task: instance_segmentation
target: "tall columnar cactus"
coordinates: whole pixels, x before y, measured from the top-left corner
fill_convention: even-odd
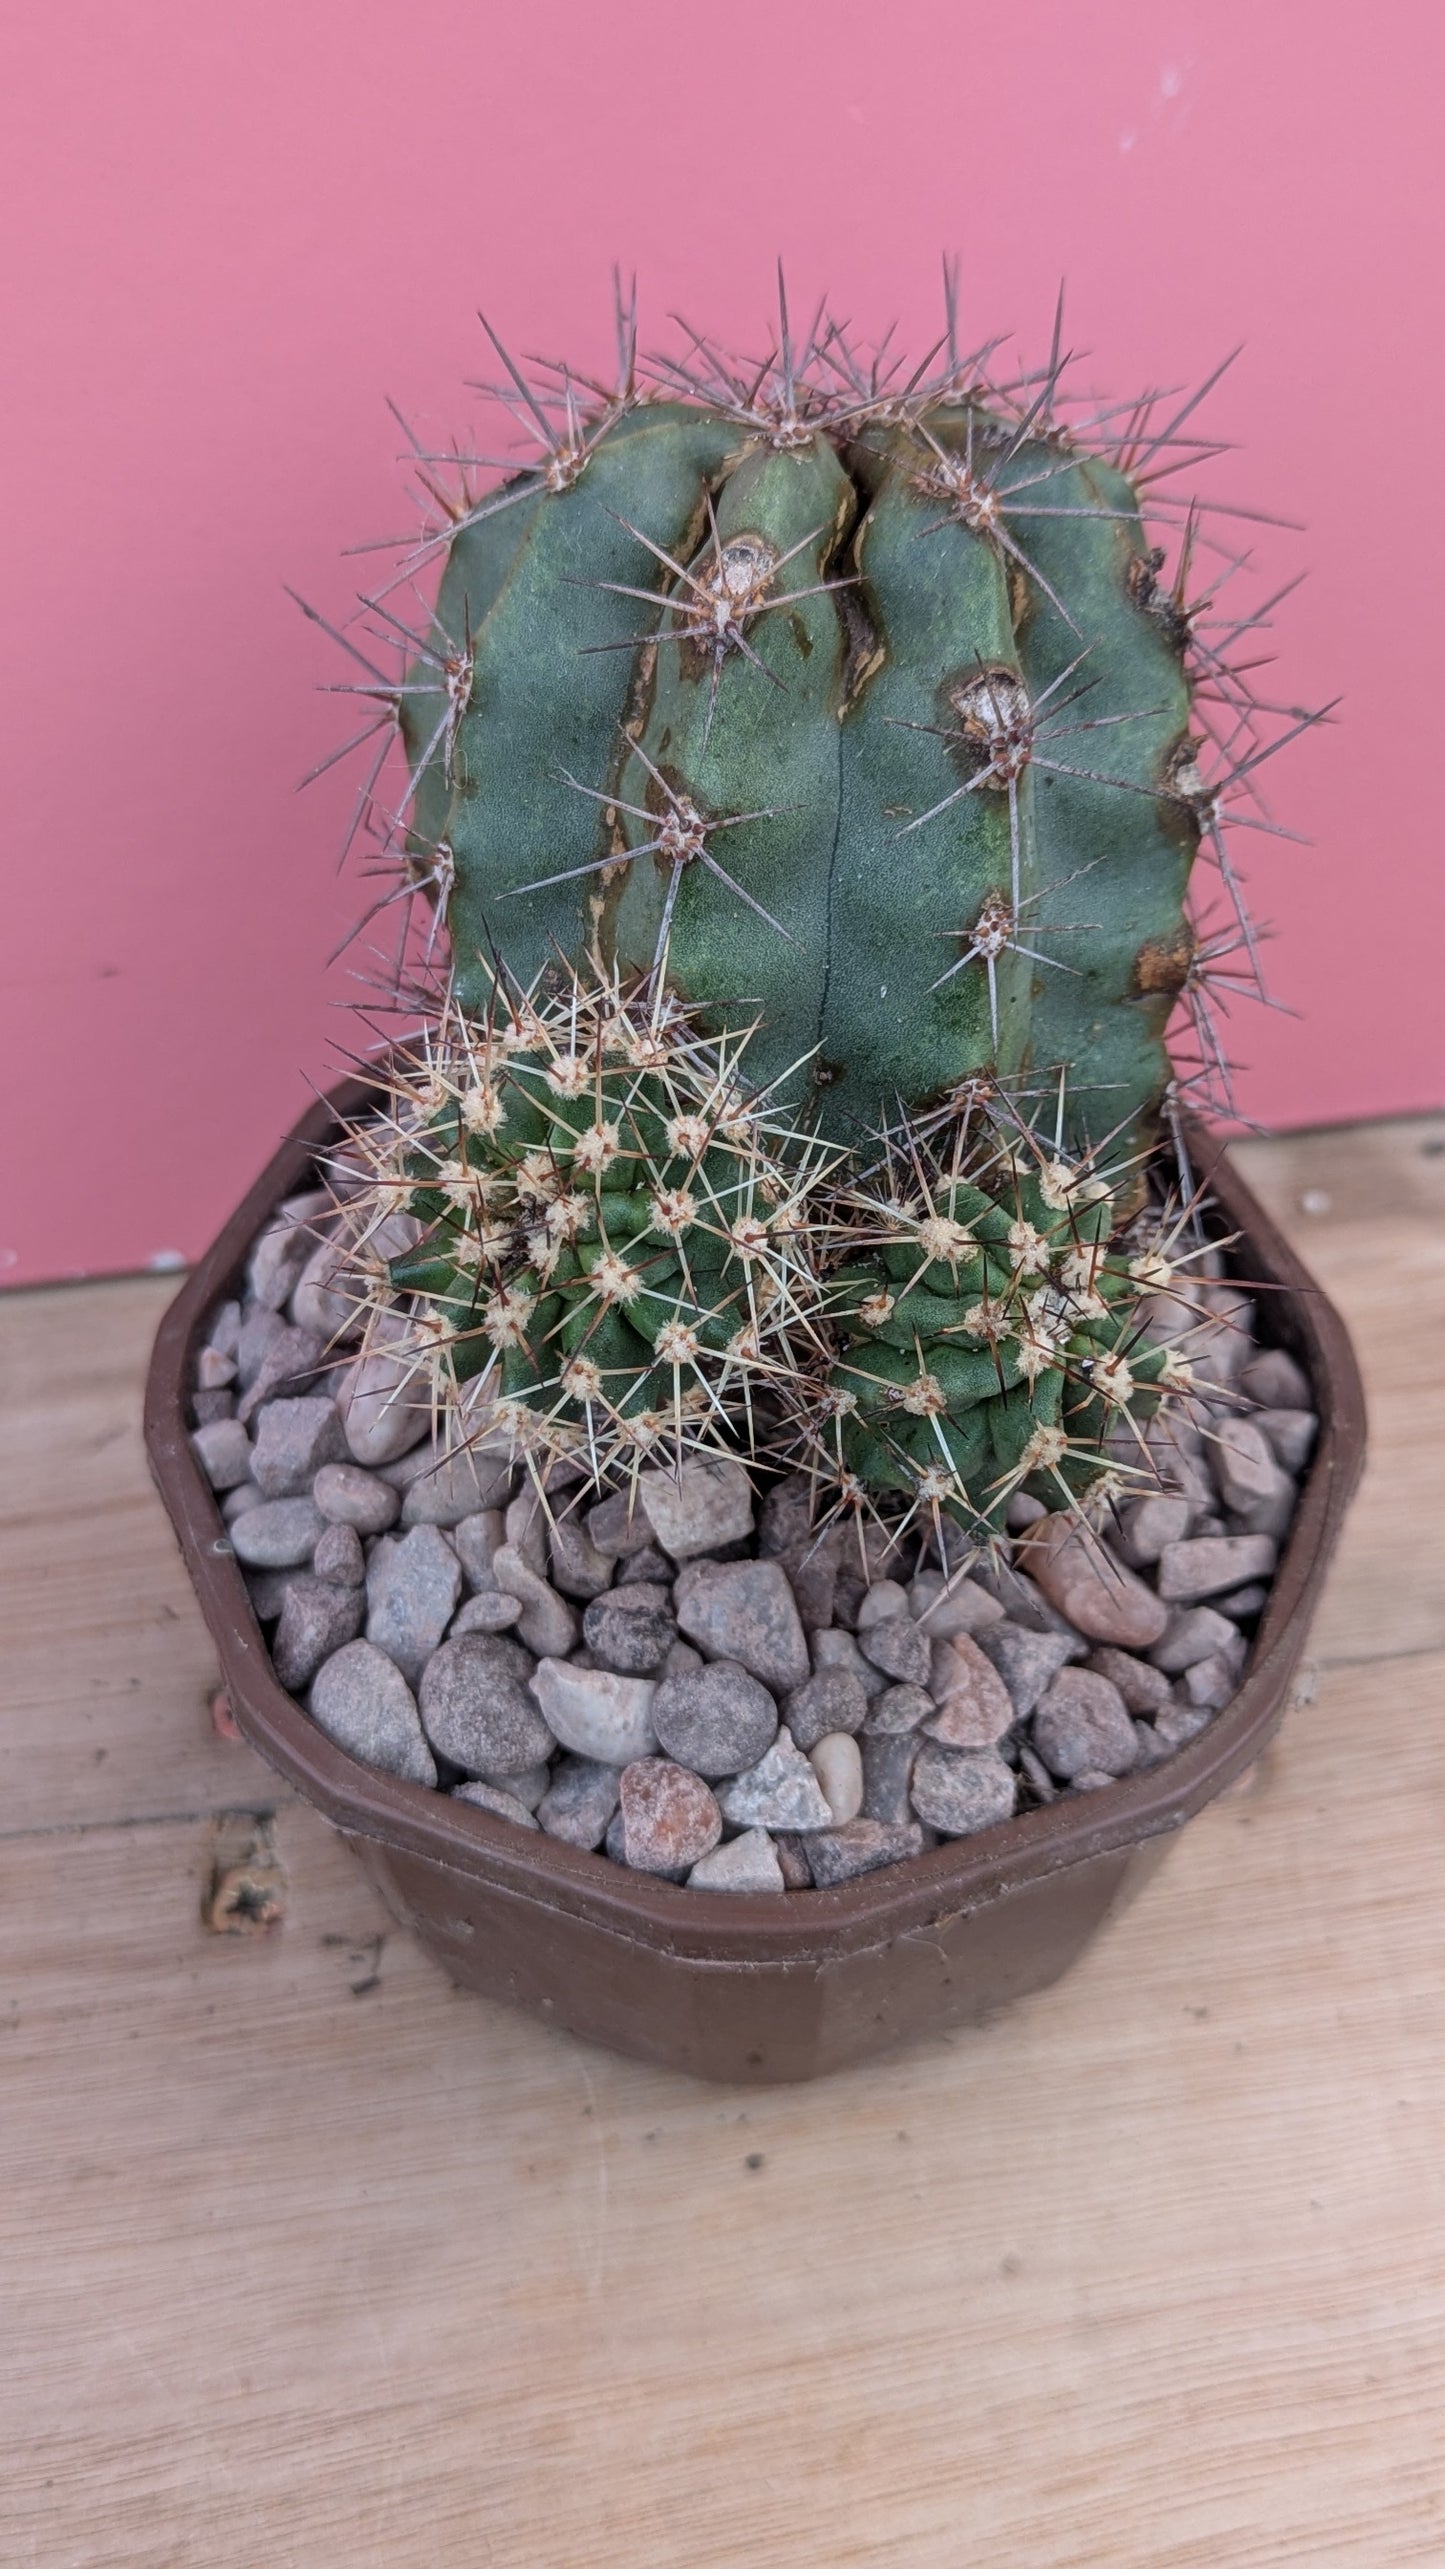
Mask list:
[[[536,1013],[562,965],[599,1026],[682,1026],[730,1067],[767,1095],[785,1078],[790,1113],[846,1155],[830,1214],[809,1219],[767,1366],[805,1385],[781,1396],[774,1440],[837,1418],[838,1468],[872,1490],[943,1472],[947,1503],[979,1511],[1036,1466],[1081,1485],[1117,1447],[1121,1419],[1169,1369],[1139,1346],[1138,1306],[1165,1253],[1130,1234],[1171,1073],[1164,1030],[1236,947],[1255,959],[1246,923],[1202,939],[1185,906],[1202,832],[1231,896],[1230,797],[1266,751],[1225,634],[1207,642],[1188,585],[1191,518],[1171,587],[1143,518],[1149,471],[1178,459],[1145,405],[1070,425],[1059,363],[1002,390],[949,343],[942,368],[900,384],[821,324],[795,359],[785,319],[768,365],[741,374],[703,343],[641,381],[628,340],[618,389],[580,405],[570,378],[530,382],[508,360],[503,396],[542,452],[480,498],[465,484],[419,555],[442,560],[435,605],[423,629],[401,619],[395,589],[370,602],[369,630],[407,638],[412,665],[397,686],[368,657],[368,692],[401,733],[411,774],[398,815],[410,883],[433,891],[450,935],[452,1024]],[[661,1414],[655,1340],[628,1309],[600,1311],[586,1226],[564,1244],[577,1276],[538,1275],[523,1207],[481,1283],[456,1190],[516,1182],[450,1096],[445,1151],[463,1156],[436,1203],[421,1137],[385,1180],[392,1200],[410,1165],[427,1239],[391,1278],[434,1340],[438,1314],[508,1400],[556,1419],[596,1352],[609,1422]],[[735,1282],[701,1241],[691,1265],[648,1221],[649,1254],[710,1354],[738,1334]],[[681,1185],[658,1101],[632,1093],[626,1185],[587,1216],[598,1236]],[[511,1026],[504,1046],[521,1153],[555,1149],[573,1108]],[[754,1386],[714,1368],[691,1408],[730,1433]],[[497,1332],[508,1259],[527,1257],[527,1325]],[[953,1225],[957,1252],[916,1254],[919,1222]],[[1206,785],[1200,763],[1223,710],[1225,771]],[[978,1142],[979,1096],[1005,1101],[994,1142]],[[888,1192],[864,1179],[887,1132]],[[779,1206],[796,1202],[781,1163],[769,1176]],[[595,1413],[569,1412],[597,1453]]]

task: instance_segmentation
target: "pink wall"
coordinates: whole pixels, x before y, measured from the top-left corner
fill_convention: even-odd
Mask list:
[[[10,1279],[137,1265],[166,1250],[195,1251],[325,1068],[347,984],[322,964],[357,897],[331,870],[345,783],[293,796],[293,779],[338,737],[328,651],[282,597],[283,578],[336,609],[356,579],[341,546],[406,523],[385,390],[437,431],[475,416],[460,378],[485,371],[475,303],[524,344],[600,356],[609,258],[637,264],[654,324],[677,302],[748,345],[759,336],[780,248],[802,304],[825,283],[862,324],[898,314],[915,345],[932,330],[939,248],[960,249],[975,334],[1011,324],[1040,352],[1060,269],[1069,274],[1072,332],[1107,385],[1194,377],[1242,336],[1248,346],[1209,415],[1249,450],[1216,470],[1217,488],[1309,521],[1309,539],[1262,532],[1266,569],[1315,575],[1277,618],[1282,690],[1292,702],[1345,691],[1342,723],[1289,754],[1278,797],[1313,849],[1256,841],[1255,906],[1276,922],[1275,983],[1305,1019],[1258,1015],[1240,1030],[1253,1111],[1283,1123],[1438,1104],[1445,1089],[1440,983],[1445,897],[1435,802],[1419,785],[1439,727],[1442,534],[1439,476],[1442,14],[1418,0],[1023,0],[985,10],[974,0],[739,0],[707,14],[683,0],[244,0],[15,0],[0,47],[0,167],[11,186],[3,480],[7,874],[4,1030],[13,1058],[1,1246]]]

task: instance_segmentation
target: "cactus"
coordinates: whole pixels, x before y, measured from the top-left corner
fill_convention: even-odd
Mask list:
[[[957,349],[951,279],[943,363],[902,382],[820,318],[796,352],[785,311],[768,364],[739,371],[702,340],[642,377],[625,313],[615,389],[507,368],[499,393],[541,454],[482,495],[426,483],[444,513],[405,569],[442,559],[435,606],[420,630],[382,592],[368,622],[410,655],[400,683],[362,650],[379,759],[399,735],[410,777],[386,833],[449,932],[450,995],[424,1071],[400,1078],[378,1201],[409,1201],[424,1237],[390,1272],[389,1292],[418,1318],[418,1358],[494,1395],[600,1471],[670,1430],[676,1448],[766,1424],[765,1455],[793,1448],[848,1490],[914,1493],[991,1522],[1013,1489],[1117,1486],[1121,1432],[1184,1379],[1140,1334],[1183,1218],[1153,1180],[1159,1236],[1138,1232],[1160,1127],[1224,1070],[1207,1000],[1257,983],[1257,956],[1226,839],[1257,764],[1312,715],[1269,739],[1230,652],[1244,624],[1213,632],[1189,586],[1198,525],[1157,491],[1193,402],[1160,429],[1147,402],[1079,424],[1063,402],[1064,358],[1003,387]],[[1232,908],[1222,926],[1190,917],[1189,876],[1203,840]],[[759,1266],[724,1244],[739,1191],[772,1229]],[[617,1167],[585,1167],[578,1116],[626,1130]],[[708,1209],[678,1230],[655,1207],[701,1178]],[[709,1130],[695,1163],[669,1137],[681,1096]],[[1173,582],[1143,520],[1146,502],[1181,534]],[[1182,1006],[1199,1060],[1171,1066],[1165,1028]],[[506,1123],[476,1121],[480,1091],[506,1098]],[[610,1259],[647,1281],[609,1295]],[[1223,714],[1222,773],[1202,773]]]

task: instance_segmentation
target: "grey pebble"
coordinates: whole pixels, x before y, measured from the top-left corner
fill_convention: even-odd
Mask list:
[[[316,1545],[313,1566],[317,1577],[343,1589],[361,1589],[365,1584],[366,1564],[361,1538],[353,1525],[328,1522]]]
[[[1256,1582],[1212,1599],[1213,1606],[1219,1614],[1237,1622],[1250,1619],[1259,1614],[1267,1603],[1270,1591],[1262,1582]]]
[[[364,1597],[359,1584],[343,1588],[318,1577],[299,1577],[288,1581],[271,1653],[278,1682],[291,1693],[301,1695],[327,1659],[360,1634],[364,1611]]]
[[[590,1543],[576,1515],[557,1511],[549,1528],[547,1542],[552,1582],[562,1594],[578,1600],[591,1600],[611,1587],[617,1556],[602,1553]],[[663,1575],[671,1578],[670,1565]]]
[[[724,1785],[718,1797],[724,1820],[738,1827],[760,1826],[796,1831],[829,1826],[832,1814],[810,1763],[783,1729],[759,1762]]]
[[[235,1417],[237,1409],[236,1395],[226,1387],[207,1390],[198,1390],[192,1394],[190,1404],[191,1417],[197,1430]]]
[[[642,1497],[631,1490],[613,1493],[592,1509],[584,1522],[587,1539],[599,1551],[616,1557],[638,1551],[654,1543],[654,1533]]]
[[[541,1659],[532,1682],[535,1697],[554,1736],[578,1755],[621,1767],[652,1752],[657,1743],[651,1712],[657,1687],[653,1680],[627,1677],[603,1670],[584,1669],[555,1658]]]
[[[411,1690],[394,1662],[365,1639],[348,1643],[322,1666],[310,1688],[309,1709],[319,1728],[337,1744],[368,1765],[409,1781],[433,1787],[439,1782],[435,1763],[422,1731]]]
[[[505,1539],[503,1512],[493,1507],[464,1518],[450,1531],[450,1538],[469,1586],[478,1591],[495,1589],[492,1564]]]
[[[1117,1688],[1094,1670],[1070,1667],[1059,1671],[1038,1705],[1032,1720],[1031,1743],[1052,1774],[1065,1782],[1088,1770],[1114,1775],[1126,1773],[1136,1762],[1138,1746],[1132,1719]]]
[[[213,1314],[206,1333],[207,1346],[222,1358],[234,1359],[238,1346],[242,1317],[242,1307],[239,1301],[232,1299],[222,1303]]]
[[[298,1397],[279,1397],[265,1403],[258,1412],[251,1471],[267,1500],[308,1493],[319,1470],[345,1452],[344,1434],[334,1402],[326,1396],[307,1395]]]
[[[659,1671],[678,1635],[666,1590],[638,1587],[636,1601],[617,1591],[594,1598],[585,1608],[582,1627],[585,1644],[599,1665],[625,1675],[653,1675]]]
[[[753,1529],[753,1498],[751,1477],[740,1461],[721,1457],[685,1460],[675,1472],[650,1470],[640,1475],[639,1494],[658,1544],[676,1561],[686,1561],[747,1537]]]
[[[1212,1715],[1209,1708],[1192,1706],[1181,1702],[1174,1702],[1161,1709],[1154,1722],[1156,1736],[1170,1752],[1186,1746],[1208,1728]]]
[[[1058,1799],[1058,1789],[1043,1762],[1026,1743],[1020,1743],[1019,1752],[1019,1775],[1037,1802],[1046,1806]],[[1136,1733],[1148,1728],[1147,1724],[1135,1723]]]
[[[455,1638],[468,1633],[503,1633],[512,1630],[518,1623],[523,1610],[520,1600],[496,1590],[481,1590],[464,1599],[448,1626],[448,1638]]]
[[[588,1851],[598,1848],[619,1805],[620,1768],[589,1759],[566,1756],[555,1766],[550,1787],[536,1809],[542,1831],[566,1843]]]
[[[706,1666],[701,1654],[692,1645],[676,1639],[670,1647],[660,1673],[665,1677],[679,1676],[694,1673]]]
[[[992,1826],[1013,1815],[1017,1789],[1015,1773],[995,1748],[978,1751],[955,1749],[927,1739],[920,1748],[913,1771],[911,1798],[916,1816],[949,1837],[969,1835]]]
[[[367,1570],[367,1641],[391,1657],[412,1686],[443,1638],[461,1590],[461,1566],[439,1529],[424,1525],[399,1536],[385,1535],[377,1540]]]
[[[910,1790],[914,1766],[922,1743],[916,1731],[905,1734],[877,1734],[864,1731],[861,1742],[863,1777],[862,1817],[892,1825],[906,1825],[912,1817]]]
[[[803,1842],[814,1888],[825,1889],[856,1879],[876,1869],[910,1859],[924,1851],[924,1833],[916,1823],[897,1825],[862,1817],[837,1828],[818,1829]]]
[[[402,1507],[402,1524],[407,1527],[426,1523],[449,1528],[498,1504],[511,1482],[510,1466],[497,1458],[466,1447],[439,1458],[431,1448],[423,1448],[426,1467],[406,1477]]]
[[[888,1687],[867,1705],[863,1729],[864,1736],[901,1736],[911,1733],[937,1710],[932,1694],[920,1686],[905,1683]]]
[[[865,1626],[860,1622],[858,1642],[862,1655],[892,1681],[923,1685],[929,1678],[933,1646],[928,1628],[914,1621],[905,1604],[903,1612]]]
[[[1112,1645],[1101,1645],[1091,1652],[1084,1666],[1111,1681],[1131,1714],[1147,1715],[1170,1699],[1170,1681],[1160,1666],[1151,1664]]]
[[[305,1330],[284,1323],[269,1342],[259,1371],[239,1404],[237,1415],[247,1422],[267,1401],[290,1394],[304,1392],[312,1387],[323,1353],[321,1341]]]
[[[227,1389],[236,1381],[237,1374],[235,1359],[212,1346],[203,1346],[197,1356],[195,1374],[196,1388],[202,1392]]]
[[[1194,1510],[1188,1497],[1153,1492],[1126,1506],[1121,1512],[1116,1546],[1125,1561],[1136,1570],[1152,1566],[1168,1543],[1186,1539]]]
[[[956,1573],[946,1581],[941,1571],[919,1572],[908,1592],[912,1614],[933,1639],[950,1639],[961,1633],[971,1637],[1002,1618],[1004,1609],[997,1599],[970,1577]]]
[[[453,1788],[452,1798],[483,1809],[520,1827],[533,1831],[538,1829],[539,1823],[522,1801],[505,1789],[492,1786],[479,1779],[473,1779]]]
[[[394,1525],[400,1512],[400,1495],[382,1480],[353,1462],[323,1463],[312,1484],[312,1496],[324,1516],[333,1523],[350,1526],[363,1536],[384,1532]]]
[[[1311,1411],[1277,1408],[1258,1412],[1254,1422],[1267,1440],[1276,1459],[1287,1472],[1297,1475],[1303,1471],[1313,1450],[1318,1431],[1318,1420]]]
[[[1080,1645],[1068,1635],[1026,1629],[1008,1618],[980,1630],[974,1637],[978,1647],[1001,1675],[1018,1719],[1029,1715],[1058,1669],[1079,1654]]]
[[[473,1776],[519,1773],[550,1758],[556,1742],[529,1688],[533,1667],[529,1654],[506,1636],[470,1633],[445,1642],[431,1655],[421,1676],[418,1705],[422,1726],[433,1749]]]
[[[778,1711],[772,1695],[741,1666],[719,1660],[690,1675],[665,1677],[657,1687],[651,1713],[659,1745],[675,1760],[707,1778],[734,1776],[756,1765],[778,1736]]]
[[[1232,1622],[1211,1606],[1203,1605],[1183,1609],[1176,1614],[1158,1643],[1148,1653],[1153,1666],[1171,1676],[1179,1674],[1198,1662],[1237,1642],[1239,1637]]]
[[[251,1443],[245,1427],[235,1418],[219,1418],[197,1428],[191,1435],[190,1443],[211,1488],[218,1492],[226,1492],[251,1480]]]
[[[471,1780],[487,1784],[496,1789],[505,1791],[519,1801],[530,1812],[535,1812],[551,1787],[556,1771],[551,1761],[539,1763],[518,1773],[486,1773]]]
[[[220,1499],[220,1512],[224,1521],[229,1525],[239,1515],[261,1503],[261,1494],[249,1477],[226,1492]]]
[[[1168,1603],[1190,1603],[1272,1574],[1278,1556],[1274,1539],[1259,1534],[1194,1536],[1165,1548],[1158,1571],[1159,1596]]]
[[[1181,1683],[1183,1699],[1188,1705],[1214,1711],[1224,1709],[1237,1691],[1243,1670],[1244,1646],[1241,1637],[1235,1634],[1236,1650],[1221,1650],[1192,1664],[1184,1673]]]
[[[251,1566],[273,1568],[295,1567],[311,1559],[325,1523],[310,1496],[265,1501],[236,1517],[230,1525],[230,1539],[237,1557]]]
[[[863,1658],[854,1634],[848,1630],[835,1627],[813,1632],[810,1638],[810,1650],[813,1668],[817,1673],[836,1668],[844,1669],[857,1678],[870,1701],[887,1691],[889,1682],[883,1672],[875,1668]]]
[[[822,1531],[814,1521],[813,1484],[803,1476],[790,1476],[776,1483],[766,1494],[759,1513],[758,1546],[760,1557],[777,1559],[788,1577],[805,1631],[827,1628],[832,1620],[841,1554],[841,1530],[835,1526]]]
[[[787,1695],[784,1705],[785,1718],[796,1745],[806,1753],[830,1734],[859,1732],[869,1709],[869,1697],[856,1674],[842,1666],[820,1669]]]
[[[754,1828],[718,1846],[694,1865],[686,1879],[689,1888],[736,1893],[782,1893],[787,1885],[775,1843],[766,1831]]]
[[[1312,1403],[1312,1390],[1308,1376],[1295,1358],[1281,1348],[1260,1348],[1253,1353],[1243,1365],[1239,1378],[1241,1389],[1263,1409],[1310,1410]]]
[[[728,1564],[697,1563],[682,1569],[674,1590],[678,1626],[710,1658],[737,1660],[772,1691],[782,1694],[803,1683],[809,1674],[808,1646],[787,1577],[777,1562],[751,1559]]]
[[[676,1565],[657,1547],[649,1543],[636,1551],[619,1557],[616,1568],[616,1584],[619,1589],[634,1584],[646,1583],[665,1585],[670,1591]]]
[[[571,1604],[559,1596],[533,1569],[518,1549],[509,1542],[498,1549],[492,1560],[492,1578],[496,1588],[521,1600],[522,1611],[517,1628],[521,1637],[538,1658],[564,1659],[579,1639],[578,1619]]]

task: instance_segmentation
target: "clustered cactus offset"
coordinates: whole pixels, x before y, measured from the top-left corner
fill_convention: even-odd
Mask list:
[[[1227,1068],[1207,1002],[1259,982],[1229,833],[1270,824],[1252,804],[1254,769],[1312,716],[1257,704],[1234,654],[1249,620],[1232,621],[1194,575],[1206,523],[1166,477],[1207,447],[1154,400],[1078,413],[1058,337],[1046,367],[999,381],[992,350],[960,355],[949,279],[945,339],[916,372],[862,353],[821,311],[798,348],[782,300],[773,352],[744,368],[692,333],[685,358],[641,363],[623,306],[615,387],[512,363],[495,392],[538,454],[478,493],[482,457],[416,455],[434,519],[395,580],[345,633],[376,749],[356,810],[446,931],[450,973],[432,1024],[381,1076],[383,1113],[359,1134],[375,1222],[406,1211],[415,1243],[377,1270],[376,1299],[464,1433],[609,1477],[665,1452],[717,1444],[812,1470],[833,1506],[924,1508],[987,1529],[1020,1487],[1054,1504],[1108,1496],[1146,1467],[1144,1421],[1189,1380],[1187,1342],[1152,1343],[1148,1316],[1200,1245],[1197,1203],[1159,1145],[1187,1100],[1216,1105]],[[1219,924],[1190,895],[1201,846],[1225,906]],[[397,602],[433,563],[441,577],[420,621]],[[379,781],[397,739],[409,772],[389,813]],[[375,656],[385,639],[406,655],[398,677]]]

